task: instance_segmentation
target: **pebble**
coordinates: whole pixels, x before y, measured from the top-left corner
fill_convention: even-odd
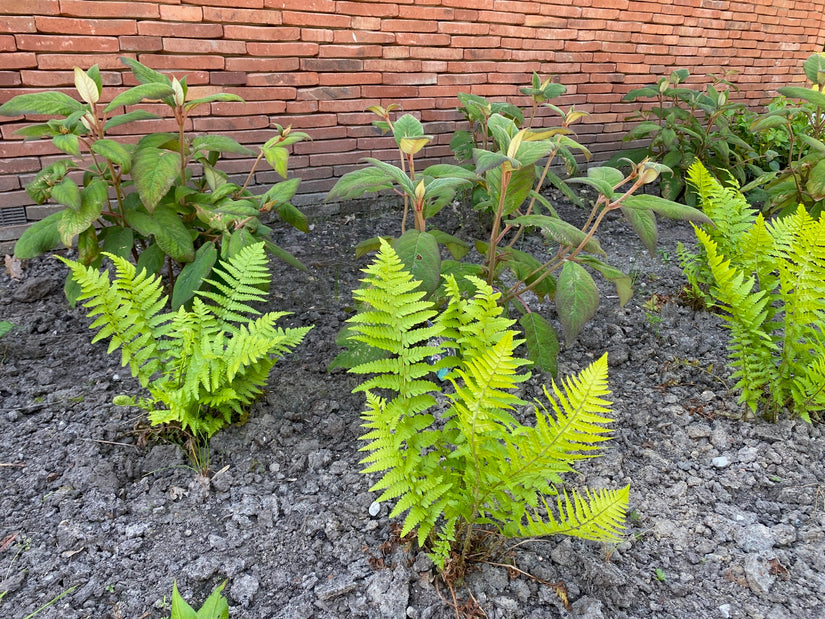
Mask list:
[[[243,607],[248,606],[259,589],[260,585],[258,579],[251,575],[245,574],[233,580],[229,593],[233,600]]]
[[[713,458],[711,462],[714,467],[719,469],[724,468],[730,465],[730,459],[725,456],[719,456]]]

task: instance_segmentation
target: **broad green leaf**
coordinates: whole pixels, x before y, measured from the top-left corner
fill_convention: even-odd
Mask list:
[[[150,147],[138,149],[134,155],[131,175],[141,200],[146,209],[151,213],[179,176],[181,163],[180,154],[176,152]]]
[[[626,218],[645,246],[650,253],[655,254],[658,236],[655,217],[654,213],[649,210],[622,206],[621,209]]]
[[[825,61],[825,53],[821,52],[817,52],[808,57],[803,64],[803,70],[808,80],[815,84],[820,85],[825,84]]]
[[[583,184],[588,185],[596,189],[601,194],[612,200],[614,196],[613,184],[602,178],[576,177],[568,179],[566,182],[570,184]]]
[[[638,209],[646,209],[671,219],[685,220],[697,223],[709,224],[713,223],[710,218],[698,209],[653,195],[647,194],[635,194],[625,198],[622,203],[626,206]]]
[[[59,203],[77,211],[81,209],[81,195],[80,188],[72,179],[65,177],[57,184],[52,189],[52,198]]]
[[[74,67],[74,84],[76,89],[82,100],[93,106],[99,100],[100,94],[100,90],[94,80],[81,69],[78,67]]]
[[[111,226],[103,229],[100,234],[103,241],[102,251],[110,253],[126,259],[130,257],[134,244],[134,233],[131,228],[118,226]]]
[[[825,94],[809,88],[799,86],[791,86],[779,88],[776,90],[785,97],[797,99],[802,99],[811,103],[821,108],[825,108]]]
[[[527,166],[536,162],[546,157],[557,149],[556,145],[552,140],[529,141],[525,140],[519,146],[516,152],[515,157],[522,166]]]
[[[77,300],[82,292],[81,286],[74,278],[71,272],[69,272],[64,282],[64,295],[72,308],[76,307]]]
[[[175,580],[173,586],[171,612],[170,619],[198,619],[197,613],[195,611],[182,597],[178,591]]]
[[[529,253],[523,252],[509,247],[504,253],[504,258],[506,265],[510,268],[517,279],[522,282],[528,285],[533,285],[535,281],[547,271],[542,269],[542,263]],[[553,298],[556,290],[556,280],[552,275],[548,274],[530,289],[541,299],[545,296]]]
[[[54,146],[64,153],[78,157],[80,156],[80,149],[78,136],[70,133],[71,134],[61,134],[55,135],[52,139]]]
[[[355,259],[359,258],[373,251],[377,251],[381,246],[381,240],[391,243],[395,240],[390,237],[373,237],[358,243],[355,248]]]
[[[122,168],[123,173],[128,174],[131,168],[131,156],[128,150],[117,141],[110,139],[103,139],[95,141],[92,145],[93,152],[102,156],[107,160]]]
[[[287,203],[293,198],[301,182],[301,178],[294,178],[281,182],[277,183],[270,188],[261,198],[262,206],[262,210],[266,211],[271,210],[272,207],[282,203]]]
[[[240,96],[228,93],[218,93],[192,100],[185,103],[185,107],[187,110],[191,110],[199,105],[214,102],[245,102]]]
[[[811,136],[805,134],[801,134],[798,139],[800,139],[817,151],[822,155],[825,155],[825,143]]]
[[[247,155],[254,155],[256,152],[242,145],[230,137],[217,135],[213,136],[202,136],[194,138],[192,142],[192,151],[215,151],[223,153],[231,153]]]
[[[508,216],[522,205],[533,190],[533,186],[536,180],[536,168],[532,164],[515,170],[511,172],[505,195],[502,212],[502,216]],[[493,208],[497,207],[503,175],[503,168],[497,168],[487,172],[486,176]]]
[[[572,342],[587,322],[594,316],[599,303],[599,295],[597,287],[591,276],[583,266],[571,261],[566,261],[562,269],[558,279],[555,302],[557,311],[562,326],[565,338],[568,344]]]
[[[659,93],[657,88],[650,86],[630,90],[622,99],[622,101],[632,102],[641,97],[657,97]]]
[[[808,179],[806,183],[806,191],[810,194],[812,199],[817,201],[825,199],[825,159],[818,162],[810,171]]]
[[[41,220],[34,223],[24,230],[14,247],[14,256],[18,259],[23,260],[30,259],[52,250],[60,246],[61,240],[58,225],[65,211],[61,211],[52,214]]]
[[[621,171],[613,167],[607,166],[599,166],[597,167],[592,167],[587,170],[587,174],[588,178],[600,180],[614,187],[620,184],[624,180],[625,176]]]
[[[307,267],[303,263],[288,252],[275,244],[269,240],[264,238],[265,239],[258,239],[264,242],[266,249],[269,253],[290,265],[302,271],[307,271]]]
[[[393,188],[393,179],[382,170],[370,167],[345,173],[335,184],[324,199],[325,202],[357,198],[366,193],[372,193]]]
[[[214,242],[210,241],[200,247],[195,254],[194,260],[183,267],[175,282],[171,302],[171,309],[175,310],[188,303],[194,296],[196,290],[200,289],[203,281],[211,272],[218,256]]]
[[[82,113],[86,110],[86,106],[62,92],[51,91],[47,92],[19,95],[0,106],[0,115],[7,116],[34,115],[59,115],[68,116],[76,112]]]
[[[0,323],[0,338],[6,334],[14,328],[14,325],[8,321],[2,320]]]
[[[373,158],[366,158],[365,161],[366,161],[382,171],[405,191],[410,196],[415,196],[415,189],[413,184],[409,177],[399,168],[395,166]]]
[[[429,176],[435,178],[451,178],[462,179],[470,181],[475,181],[479,180],[477,175],[474,171],[458,166],[450,164],[435,164],[426,168],[421,174],[424,176]]]
[[[108,112],[120,106],[125,106],[137,104],[144,100],[148,100],[162,99],[174,94],[171,85],[156,83],[146,83],[131,88],[118,95],[106,106],[105,111]]]
[[[499,167],[507,161],[514,167],[518,167],[518,162],[502,154],[481,149],[473,148],[473,154],[474,170],[477,175],[481,175],[489,171]]]
[[[213,591],[204,603],[198,612],[197,619],[228,619],[229,608],[227,600],[220,594],[226,585],[227,581],[225,581]]]
[[[165,84],[171,86],[171,80],[167,75],[160,73],[142,64],[138,61],[132,58],[126,57],[120,57],[119,60],[124,64],[130,68],[134,76],[141,84],[156,83]]]
[[[106,183],[98,180],[91,183],[80,192],[80,205],[79,209],[69,208],[63,211],[63,216],[58,224],[58,228],[63,244],[70,248],[74,237],[89,228],[100,217],[103,207],[107,204],[108,196]]]
[[[787,120],[784,116],[776,114],[777,115],[772,114],[756,119],[749,127],[749,131],[756,132],[776,128],[786,128],[787,124]]]
[[[632,278],[620,270],[613,267],[591,256],[582,256],[580,260],[599,272],[608,280],[614,284],[620,301],[620,305],[623,306],[632,298],[633,294]]]
[[[77,245],[78,251],[78,261],[85,265],[90,265],[100,257],[100,248],[98,238],[94,226],[90,226],[79,233]]]
[[[548,236],[561,245],[576,248],[583,242],[586,237],[585,233],[571,224],[561,219],[543,215],[527,215],[514,218],[505,222],[509,225],[514,224],[538,227]],[[597,254],[606,255],[596,237],[591,237],[583,247],[585,251]]]
[[[192,237],[176,211],[169,206],[161,205],[156,208],[152,216],[155,225],[154,236],[157,243],[165,253],[178,262],[187,263],[194,259],[195,253]]]
[[[159,274],[164,265],[166,255],[157,243],[152,243],[141,253],[136,264],[137,271],[145,270],[150,275]]]
[[[415,117],[410,114],[404,114],[394,122],[394,136],[397,143],[400,147],[402,138],[417,138],[423,136],[423,127],[420,121]]]
[[[273,146],[275,147],[262,148],[262,151],[266,160],[270,165],[281,177],[286,178],[288,174],[288,165],[289,153],[287,149],[279,146]]]
[[[440,267],[441,262],[439,249],[435,237],[426,232],[419,232],[415,230],[410,230],[393,242],[393,248],[402,262],[415,279],[421,281],[424,289],[429,296],[439,287],[441,274]]]
[[[557,359],[560,347],[556,333],[547,320],[535,312],[531,312],[521,316],[519,323],[523,330],[529,359],[539,368],[550,373],[555,377],[558,373]]]
[[[464,257],[471,247],[468,244],[462,240],[454,236],[437,229],[430,229],[429,232],[436,240],[440,245],[444,245],[449,250],[451,255],[457,260],[459,260]]]
[[[290,203],[286,202],[280,204],[275,207],[276,211],[283,220],[302,232],[309,233],[309,227],[307,219],[304,213]]]
[[[124,114],[115,116],[108,120],[104,125],[104,130],[107,131],[117,126],[138,120],[156,119],[160,117],[144,110],[136,110]]]

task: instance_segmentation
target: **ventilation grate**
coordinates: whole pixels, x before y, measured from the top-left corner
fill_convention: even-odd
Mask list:
[[[0,226],[5,226],[26,224],[27,222],[26,210],[24,206],[14,207],[0,208]]]

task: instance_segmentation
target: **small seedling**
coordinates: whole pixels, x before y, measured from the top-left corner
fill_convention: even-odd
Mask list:
[[[658,581],[662,582],[666,582],[667,580],[667,576],[665,572],[662,568],[656,568],[655,573],[655,577]]]

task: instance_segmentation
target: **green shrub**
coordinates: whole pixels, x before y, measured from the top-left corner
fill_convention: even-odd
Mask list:
[[[185,131],[191,112],[200,106],[222,101],[243,101],[236,95],[220,93],[189,100],[186,79],[180,81],[146,67],[132,58],[122,58],[140,84],[115,96],[108,105],[101,104],[102,82],[97,65],[85,72],[75,67],[75,85],[82,102],[58,91],[19,95],[0,106],[0,115],[15,116],[30,114],[62,117],[20,129],[16,134],[31,138],[50,138],[56,148],[70,157],[51,162],[25,187],[29,195],[38,205],[52,200],[66,208],[28,227],[14,247],[17,259],[31,258],[63,245],[77,244],[81,264],[99,267],[103,251],[134,260],[151,275],[167,272],[173,310],[189,302],[219,257],[228,258],[242,248],[262,241],[269,252],[302,269],[300,262],[270,241],[270,229],[260,220],[263,213],[274,211],[300,230],[309,230],[304,216],[290,202],[300,181],[294,178],[277,184],[262,195],[254,195],[246,188],[264,157],[284,179],[287,175],[288,146],[308,136],[277,125],[275,135],[262,146],[243,186],[235,184],[216,166],[222,154],[255,155],[254,151],[223,135],[188,136]],[[126,123],[157,117],[140,108],[120,114],[122,108],[157,99],[170,108],[177,131],[144,135],[136,144],[110,137],[110,130]],[[78,291],[69,278],[65,291],[73,303]],[[82,172],[81,183],[76,182],[74,172]]]

